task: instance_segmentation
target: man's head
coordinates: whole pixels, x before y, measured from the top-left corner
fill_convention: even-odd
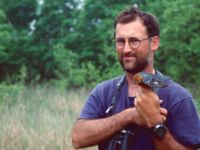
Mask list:
[[[142,21],[143,24],[146,28],[148,35],[148,36],[152,36],[156,35],[159,36],[160,32],[159,24],[156,18],[152,15],[148,13],[144,12],[139,9],[135,7],[133,7],[120,13],[116,18],[114,23],[114,27],[116,30],[116,25],[119,23],[123,24],[128,23],[134,21],[138,18]]]
[[[118,16],[117,17],[114,24],[115,30],[115,39],[116,47],[118,54],[118,58],[124,70],[126,71],[134,74],[141,71],[148,70],[152,70],[153,68],[153,58],[154,54],[153,53],[158,49],[159,43],[159,25],[156,19],[151,15],[147,13],[143,12],[137,8],[133,7],[133,8],[124,11]]]

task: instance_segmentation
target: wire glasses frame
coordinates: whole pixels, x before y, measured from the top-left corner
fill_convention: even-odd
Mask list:
[[[141,42],[148,39],[152,37],[153,36],[151,36],[141,39],[139,39],[135,37],[130,37],[128,40],[129,46],[133,49],[134,49],[138,48],[141,44]],[[115,41],[115,45],[117,49],[123,49],[125,45],[126,42],[124,38],[116,38]]]

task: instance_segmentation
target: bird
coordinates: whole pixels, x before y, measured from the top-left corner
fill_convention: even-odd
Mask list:
[[[169,77],[163,75],[157,74],[151,74],[144,72],[140,72],[136,74],[133,77],[134,83],[139,85],[145,88],[148,88],[154,91],[155,92],[156,92],[161,88],[167,87],[167,83],[166,85],[165,80],[169,79]]]

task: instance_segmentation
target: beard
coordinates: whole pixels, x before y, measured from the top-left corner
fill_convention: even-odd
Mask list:
[[[122,55],[119,59],[119,61],[124,71],[129,72],[127,73],[135,74],[139,72],[141,72],[146,68],[148,64],[148,60],[147,57],[143,56],[145,55],[140,54],[140,55],[138,54],[134,54],[135,60],[127,61],[126,61],[122,58],[124,58],[124,55]]]

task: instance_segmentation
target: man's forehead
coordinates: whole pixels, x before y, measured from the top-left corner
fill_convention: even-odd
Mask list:
[[[147,35],[146,28],[141,21],[142,20],[134,20],[136,21],[132,21],[128,23],[118,23],[116,26],[116,36],[119,37],[117,36],[133,37],[133,36],[138,37],[142,37],[146,35]]]

